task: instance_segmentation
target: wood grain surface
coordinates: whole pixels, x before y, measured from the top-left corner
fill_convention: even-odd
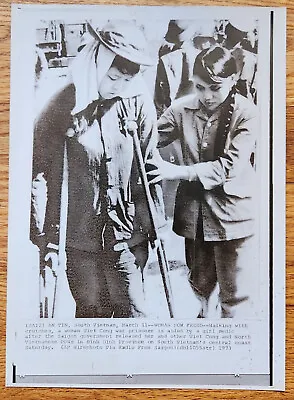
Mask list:
[[[153,1],[141,0],[106,2],[108,1],[80,0],[76,2],[72,0],[61,2],[71,4],[113,4],[156,5],[185,5],[268,6],[282,6],[287,7],[287,189],[287,294],[286,298],[287,308],[287,346],[286,377],[286,392],[238,391],[192,390],[134,389],[122,390],[116,389],[108,390],[70,389],[5,388],[5,339],[6,297],[7,238],[8,204],[8,163],[9,141],[9,86],[10,68],[10,1],[0,1],[0,139],[0,153],[1,157],[0,168],[0,255],[0,334],[0,399],[28,399],[32,400],[47,399],[61,400],[86,399],[99,399],[103,400],[122,399],[132,400],[155,399],[179,399],[183,400],[210,399],[227,399],[242,400],[257,397],[261,400],[270,398],[275,399],[294,399],[294,369],[292,369],[294,348],[293,332],[294,324],[294,251],[292,247],[294,240],[294,156],[293,148],[294,144],[294,76],[293,72],[294,62],[294,0],[273,1],[263,0],[237,0],[225,1],[201,0],[197,1],[173,0]],[[51,4],[57,3],[58,0],[46,1],[23,1],[18,3]]]

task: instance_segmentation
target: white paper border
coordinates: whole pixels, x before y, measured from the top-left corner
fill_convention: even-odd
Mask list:
[[[277,112],[278,108],[284,110],[285,104],[285,69],[283,64],[275,62],[274,76],[277,76],[278,84],[274,84],[274,135],[273,139],[274,145],[273,171],[274,175],[274,228],[273,233],[274,237],[274,259],[273,282],[275,295],[273,305],[274,312],[273,319],[273,347],[274,355],[273,374],[274,378],[273,387],[253,387],[257,389],[267,389],[284,390],[284,335],[285,317],[281,310],[285,310],[285,301],[284,297],[285,279],[284,267],[285,259],[285,193],[285,137],[279,133],[285,131],[285,117],[283,112]],[[21,108],[16,101],[17,86],[16,75],[13,70],[17,63],[18,51],[21,47],[20,39],[23,26],[17,20],[22,18],[21,13],[26,12],[37,14],[41,9],[46,14],[46,18],[50,19],[50,13],[55,16],[58,9],[58,19],[64,18],[64,12],[67,16],[69,10],[73,10],[78,13],[80,19],[89,14],[91,10],[95,11],[99,8],[99,18],[109,14],[109,6],[101,6],[31,5],[12,5],[12,53],[11,57],[12,69],[11,92],[11,132],[19,132],[16,116],[22,121],[27,120],[26,103]],[[285,27],[285,9],[267,8],[268,12],[273,11],[275,20],[274,31],[274,44],[275,60],[285,60],[285,45],[283,32]],[[12,267],[8,268],[8,280],[7,347],[10,352],[13,345],[13,315],[17,310],[17,306],[13,302],[13,288],[18,286],[17,277],[12,274]],[[247,12],[251,17],[253,10],[257,18],[264,18],[264,9],[257,7],[237,7],[233,9],[226,7],[209,7],[209,11],[216,14],[217,18],[239,16],[241,9],[244,16]],[[144,19],[146,10],[154,12],[155,17],[159,7],[144,7],[114,6],[120,18],[129,18],[133,8],[136,19],[140,13]],[[12,198],[11,187],[18,178],[14,165],[31,162],[31,160],[22,160],[23,150],[15,153],[11,151],[10,158],[10,198]],[[22,217],[20,208],[17,216],[15,206],[12,213],[10,203],[9,222],[9,266],[11,262],[12,254],[15,248],[12,242],[11,232],[18,231],[14,224]],[[160,6],[160,12],[165,11],[165,16],[168,20],[176,14],[177,18],[186,17],[188,11],[195,12],[195,7],[170,7]],[[99,385],[99,387],[161,387],[163,386],[119,385]],[[22,62],[23,76],[30,77],[30,65]],[[27,182],[22,181],[18,190],[24,189],[23,193],[26,193]],[[197,7],[198,17],[203,11],[207,13],[207,7]],[[244,387],[216,386],[209,385],[210,388],[242,388]],[[11,370],[7,369],[7,385],[11,380]],[[31,123],[25,124],[22,128],[28,130],[32,128],[32,120]],[[194,386],[186,385],[185,387],[197,387],[202,388],[208,386]],[[33,75],[30,79],[33,83]],[[251,389],[247,385],[245,389]],[[27,203],[30,198],[26,198]],[[165,387],[174,387],[170,385]],[[55,387],[60,385],[54,384]]]

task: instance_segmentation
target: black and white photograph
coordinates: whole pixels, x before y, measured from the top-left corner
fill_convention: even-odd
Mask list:
[[[51,274],[57,285],[60,264],[60,230],[65,227],[66,276],[75,305],[75,318],[124,318],[156,316],[160,286],[164,286],[170,317],[207,318],[213,291],[217,299],[216,304],[221,318],[246,317],[255,312],[258,283],[255,288],[250,277],[259,270],[256,248],[258,241],[255,223],[256,158],[255,153],[258,125],[257,96],[257,78],[258,20],[241,25],[236,21],[210,19],[206,21],[188,20],[172,20],[162,23],[141,25],[132,20],[111,20],[98,27],[84,21],[68,24],[57,21],[44,21],[37,30],[36,57],[36,98],[48,95],[47,86],[60,87],[36,116],[33,153],[31,239],[40,251],[40,278],[44,291]],[[41,316],[53,316],[59,300],[53,289],[52,297],[40,298]],[[192,294],[182,300],[176,313],[174,305],[183,290]],[[169,275],[176,275],[173,294]],[[144,308],[144,293],[149,302],[149,310]]]
[[[285,136],[283,33],[285,29],[284,10],[255,8],[203,7],[35,6],[13,7],[12,44],[10,194],[7,348],[7,385],[27,386],[130,387],[141,386],[248,387],[267,388],[282,385],[282,369],[273,377],[275,351],[284,354],[275,344],[284,342],[273,334],[275,284],[283,297],[283,264],[276,280],[277,263],[282,261],[283,248],[276,250],[280,258],[275,259],[275,201],[273,195],[277,187],[276,150],[281,156],[283,148],[273,150],[277,122],[280,127],[279,135]],[[64,354],[58,368],[52,368],[55,354]],[[274,79],[280,79],[280,88],[274,90]],[[273,36],[278,28],[281,33],[280,42]],[[281,78],[275,75],[280,62]],[[108,360],[102,365],[97,361],[103,357]],[[281,170],[285,159],[280,158]]]

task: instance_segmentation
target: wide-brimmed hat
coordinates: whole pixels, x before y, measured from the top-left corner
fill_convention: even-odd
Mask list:
[[[155,64],[156,60],[152,59],[149,52],[147,41],[143,32],[136,24],[131,21],[113,21],[108,23],[100,30],[95,31],[88,23],[88,30],[93,35],[109,49],[118,55],[130,61],[140,65],[150,66]]]

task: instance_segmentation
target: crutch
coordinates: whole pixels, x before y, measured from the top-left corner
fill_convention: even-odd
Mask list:
[[[158,244],[157,249],[157,256],[164,289],[169,312],[171,318],[174,318],[174,310],[173,303],[171,286],[168,272],[169,269],[164,246],[163,242],[160,238],[158,234],[158,229],[157,224],[156,213],[150,189],[146,172],[139,139],[138,134],[138,129],[137,125],[134,120],[133,127],[131,123],[128,128],[130,133],[133,137],[134,149],[138,167],[140,176],[143,186],[147,202],[148,210],[152,228],[154,237]]]

